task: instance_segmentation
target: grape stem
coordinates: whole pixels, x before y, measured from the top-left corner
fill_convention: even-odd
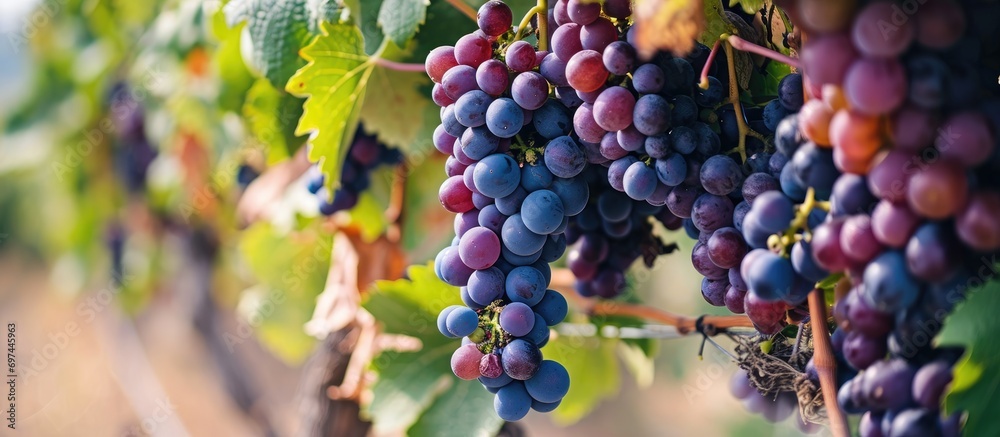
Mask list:
[[[465,15],[475,22],[478,22],[478,15],[477,11],[467,4],[462,0],[446,0],[446,2]]]
[[[739,142],[737,147],[726,153],[739,153],[744,164],[747,160],[746,141],[747,135],[752,136],[766,143],[766,138],[761,134],[755,131],[749,127],[745,120],[740,99],[738,80],[735,68],[735,59],[732,45],[728,43],[732,36],[725,34],[720,37],[720,41],[725,39],[727,43],[723,45],[727,58],[729,81],[729,102],[734,107],[739,135]],[[708,83],[706,74],[699,85],[703,89],[707,89]],[[703,74],[708,72],[704,69]]]
[[[709,73],[710,68],[714,62],[722,42],[722,39],[715,42],[709,55],[703,67],[700,78],[699,87],[702,89],[708,89],[709,87],[708,79]]]
[[[376,57],[372,60],[375,64],[391,70],[405,72],[420,72],[422,73],[426,71],[424,64],[412,63],[404,63],[388,60],[380,57]]]
[[[841,409],[837,400],[836,363],[833,354],[829,331],[827,326],[826,303],[823,289],[813,289],[808,298],[810,313],[811,324],[813,331],[814,352],[813,359],[820,380],[820,384],[826,410],[829,419],[831,432],[837,437],[846,437],[850,436],[848,429],[846,417]]]
[[[806,197],[802,204],[798,206],[795,216],[787,229],[780,236],[776,235],[769,239],[768,244],[770,248],[780,250],[782,255],[787,255],[791,247],[798,239],[798,233],[802,230],[808,230],[808,219],[813,209],[821,205],[816,200],[814,188],[810,187],[807,191]]]
[[[547,51],[547,29],[548,25],[547,21],[548,13],[547,0],[537,0],[537,5],[540,9],[537,16],[538,32],[538,49],[542,51]]]
[[[745,40],[735,35],[730,35],[726,39],[734,48],[738,50],[756,54],[788,65],[797,69],[801,69],[801,64],[798,59],[790,57],[779,52],[770,49]]]
[[[711,327],[718,333],[723,332],[729,328],[753,328],[753,323],[744,315],[718,316],[707,315],[699,318],[681,315],[651,307],[642,305],[629,304],[615,301],[600,301],[595,299],[585,298],[571,291],[574,278],[573,273],[566,269],[554,269],[552,273],[552,289],[560,292],[577,307],[591,316],[628,316],[656,322],[675,327],[682,336],[698,332],[699,319],[702,327]]]
[[[545,0],[539,0],[538,4],[531,8],[524,16],[518,26],[514,37],[512,41],[520,40],[527,36],[525,33],[529,27],[532,16],[538,15],[539,28],[541,28],[544,21],[547,11],[545,4]],[[539,49],[544,51],[543,44],[543,38],[539,35]]]

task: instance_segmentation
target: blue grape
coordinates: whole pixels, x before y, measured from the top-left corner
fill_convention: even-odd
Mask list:
[[[783,231],[788,228],[795,215],[794,206],[789,198],[776,191],[767,191],[756,197],[751,209],[759,212],[760,225],[765,232],[772,233],[778,233]]]
[[[568,391],[570,383],[569,375],[566,369],[560,363],[550,360],[543,360],[533,377],[525,381],[524,385],[531,397],[539,402],[552,403],[560,401]]]
[[[499,316],[499,322],[502,329],[513,336],[519,337],[527,335],[531,330],[535,321],[535,315],[531,308],[523,303],[519,302],[513,302],[503,307]]]
[[[532,232],[543,235],[547,235],[552,233],[558,228],[562,221],[564,216],[564,211],[562,202],[558,195],[549,190],[539,190],[529,194],[525,199],[522,205],[521,212],[521,217],[526,227]]]
[[[522,187],[529,192],[549,188],[553,180],[553,175],[544,165],[530,164],[525,164],[521,169],[521,173],[520,182]]]
[[[704,123],[698,123],[692,124],[692,127],[698,135],[698,143],[695,151],[703,156],[710,156],[719,153],[721,149],[721,140],[718,134],[711,129],[711,127]]]
[[[486,125],[493,134],[501,138],[510,138],[515,136],[520,130],[524,123],[524,113],[514,100],[507,98],[500,98],[493,101],[489,106],[486,115]]]
[[[455,310],[462,307],[458,305],[452,305],[443,309],[439,314],[437,320],[437,326],[441,334],[447,337],[452,338],[458,338],[448,330],[446,321],[449,315]]]
[[[824,200],[830,197],[834,183],[840,174],[834,163],[832,149],[820,148],[815,143],[809,142],[799,148],[792,157],[789,166],[794,169],[795,180],[801,185],[814,188],[817,199]]]
[[[543,413],[547,413],[555,410],[561,404],[561,400],[553,403],[544,403],[533,400],[531,406],[533,410]]]
[[[516,75],[511,85],[511,95],[514,101],[521,107],[528,110],[536,110],[542,107],[547,100],[549,88],[548,83],[542,75],[536,72],[530,71]]]
[[[683,156],[678,153],[674,153],[663,159],[657,159],[655,166],[656,173],[658,178],[664,185],[672,187],[678,186],[683,182],[687,175],[687,165]]]
[[[772,132],[776,132],[778,126],[782,120],[788,116],[788,110],[776,99],[768,103],[763,110],[763,122],[768,131]]]
[[[543,154],[544,162],[553,175],[564,178],[571,178],[581,173],[586,165],[587,161],[585,153],[575,141],[568,136],[563,136],[551,140],[546,146]]]
[[[801,276],[813,282],[819,282],[829,276],[828,272],[818,265],[812,255],[812,249],[810,243],[804,239],[794,244],[791,251],[790,257],[794,270]]]
[[[767,173],[753,173],[743,182],[742,191],[742,196],[748,203],[752,203],[758,196],[767,191],[780,191],[780,184],[777,179]]]
[[[504,197],[511,194],[517,189],[520,182],[520,169],[517,163],[512,157],[502,154],[493,154],[482,159],[476,166],[473,178],[476,186],[481,193],[494,199]]]
[[[655,159],[660,159],[666,157],[671,151],[671,147],[670,136],[666,134],[660,134],[647,137],[644,144],[644,150],[646,154]]]
[[[495,205],[502,214],[509,216],[519,212],[522,204],[528,193],[524,188],[517,186],[513,192],[506,196],[496,199]]]
[[[768,251],[764,251],[752,259],[752,264],[749,268],[749,275],[745,278],[750,291],[755,294],[761,299],[767,301],[781,300],[788,296],[791,292],[795,275],[793,268],[789,260]]]
[[[659,92],[663,87],[666,80],[663,70],[655,64],[645,64],[640,66],[632,73],[633,85],[636,91],[642,94],[654,94]]]
[[[590,195],[590,190],[588,185],[584,180],[577,178],[566,179],[564,178],[555,178],[551,186],[551,190],[557,194],[562,202],[563,208],[563,213],[567,216],[575,216],[581,213],[586,206]]]
[[[707,232],[711,232],[723,227],[731,226],[733,216],[734,206],[731,200],[726,197],[710,194],[703,194],[696,199],[692,205],[691,216],[692,221],[699,230]]]
[[[479,225],[491,230],[499,235],[501,232],[503,223],[505,222],[508,216],[505,215],[500,212],[496,205],[492,204],[483,207],[480,211],[478,218],[478,223]]]
[[[568,312],[568,305],[565,297],[561,293],[550,290],[547,290],[540,301],[534,308],[537,313],[544,319],[546,325],[553,326],[561,322],[566,316]]]
[[[898,251],[886,251],[873,260],[865,269],[863,274],[864,290],[862,296],[871,307],[884,312],[898,312],[912,305],[917,299],[920,289],[918,281],[907,271],[905,255]]]
[[[723,155],[716,155],[711,157],[703,163],[700,173],[700,180],[701,184],[706,191],[712,194],[723,196],[727,195],[738,187],[742,180],[742,171],[739,165],[730,157]]]
[[[725,93],[725,89],[720,81],[716,78],[712,76],[708,76],[708,81],[709,85],[708,89],[697,88],[697,91],[695,95],[695,100],[700,106],[709,107],[713,107],[722,102]]]
[[[514,266],[526,266],[531,265],[541,258],[541,250],[524,256],[515,254],[509,250],[506,246],[503,246],[501,250],[501,255],[502,259]]]
[[[494,266],[486,269],[474,271],[468,282],[467,291],[471,299],[480,305],[486,306],[503,296],[503,292],[506,278],[502,271]]]
[[[623,178],[623,186],[627,195],[635,200],[645,200],[655,191],[658,181],[656,171],[644,162],[638,161],[629,166]]]
[[[803,84],[801,74],[795,73],[791,73],[782,78],[778,85],[778,100],[785,109],[791,112],[796,112],[801,109],[804,103]]]
[[[561,258],[567,247],[567,241],[564,234],[551,234],[548,238],[542,249],[540,260],[546,263],[551,263]]]
[[[438,254],[438,260],[435,265],[440,266],[437,270],[438,275],[441,280],[453,286],[465,286],[473,271],[461,261],[458,248],[455,245],[444,249]]]
[[[487,109],[491,104],[493,99],[483,91],[479,90],[472,90],[462,95],[454,104],[454,113],[458,122],[467,127],[476,127],[484,125]]]
[[[790,156],[805,142],[799,129],[798,115],[792,115],[784,118],[777,126],[775,130],[775,145],[778,151],[786,156]]]
[[[794,175],[795,172],[792,165],[785,165],[780,172],[779,182],[783,193],[789,198],[795,201],[800,202],[806,198],[807,191],[801,182],[797,181]],[[772,158],[772,163],[776,157],[783,156],[780,154],[775,154]]]
[[[507,276],[505,284],[505,289],[507,297],[513,302],[521,302],[530,306],[534,306],[541,301],[546,292],[547,282],[543,274],[538,270],[529,266],[521,266],[513,269]]]
[[[484,376],[480,376],[478,379],[483,386],[487,388],[494,388],[498,389],[507,385],[514,381],[513,379],[502,371],[498,377],[492,378]]]
[[[463,337],[472,334],[478,326],[479,321],[478,316],[474,310],[466,307],[459,307],[448,313],[446,320],[446,329],[456,337]]]
[[[831,206],[831,213],[836,217],[848,215],[867,213],[871,213],[878,201],[878,200],[869,190],[866,178],[863,176],[847,173],[843,173],[834,184],[830,198]]]
[[[525,417],[530,410],[532,399],[524,387],[523,383],[516,381],[503,386],[498,390],[494,399],[494,407],[497,414],[500,418],[506,421],[517,421]]]
[[[521,214],[514,214],[507,219],[502,227],[501,236],[504,248],[516,255],[523,256],[529,256],[535,254],[541,250],[547,237],[533,232],[524,224]]]
[[[445,107],[441,115],[442,125],[447,133],[454,137],[461,137],[466,127],[459,122],[455,115],[454,104]]]
[[[572,126],[572,121],[562,105],[550,100],[545,103],[542,107],[535,110],[532,119],[532,123],[538,134],[547,139],[553,139],[568,134]]]
[[[637,130],[633,125],[629,127],[619,131],[615,135],[617,140],[622,149],[633,152],[639,150],[644,147],[646,136]]]
[[[544,319],[538,313],[534,313],[534,322],[531,331],[521,338],[536,345],[540,348],[548,341],[550,335],[550,331]]]
[[[633,123],[635,128],[644,135],[656,135],[661,134],[667,131],[671,124],[671,109],[668,101],[656,94],[648,94],[641,97],[636,101],[633,112]]]
[[[639,160],[637,158],[631,155],[626,155],[626,156],[613,162],[608,168],[608,180],[612,188],[620,192],[624,192],[624,176],[630,166]]]
[[[700,140],[697,132],[692,128],[685,126],[678,126],[669,131],[670,144],[673,150],[681,154],[687,155],[693,152],[697,149]]]
[[[633,47],[626,42],[622,41],[615,41],[610,44],[603,50],[602,57],[605,67],[611,74],[620,76],[626,74],[631,71],[635,61],[635,51]]]
[[[501,355],[501,359],[504,371],[515,380],[524,381],[529,379],[535,375],[542,361],[542,356],[537,346],[522,339],[515,339],[505,346]]]
[[[490,133],[488,129],[483,126],[467,128],[461,137],[460,142],[462,151],[468,157],[474,160],[480,160],[492,153],[496,151],[499,145],[500,139]]]

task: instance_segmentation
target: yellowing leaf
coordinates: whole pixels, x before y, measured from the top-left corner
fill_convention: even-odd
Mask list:
[[[364,54],[364,43],[362,35],[356,26],[348,24],[336,24],[322,23],[321,28],[322,34],[301,51],[301,56],[308,61],[307,65],[295,73],[287,83],[286,90],[294,95],[307,98],[295,135],[310,134],[309,160],[318,163],[329,189],[336,188],[339,184],[341,166],[354,136],[358,119],[365,97],[367,86],[375,66],[374,59]]]
[[[687,54],[694,46],[695,39],[701,34],[705,27],[705,19],[701,0],[636,0],[633,15],[637,29],[637,48],[641,55],[648,57],[654,54],[658,50],[667,50],[679,55]]]

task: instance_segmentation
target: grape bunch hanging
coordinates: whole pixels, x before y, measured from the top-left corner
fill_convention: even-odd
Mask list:
[[[638,58],[629,1],[590,3],[559,0],[548,10],[548,51],[521,40],[507,5],[493,0],[479,10],[479,30],[430,53],[426,63],[442,122],[433,135],[436,148],[447,156],[447,178],[439,193],[443,206],[456,214],[455,241],[438,255],[435,266],[443,281],[458,287],[465,304],[442,311],[438,328],[449,337],[466,337],[451,361],[454,372],[465,380],[477,378],[496,395],[495,407],[502,418],[516,421],[530,410],[551,411],[569,388],[568,373],[557,363],[543,360],[539,349],[548,341],[548,328],[566,317],[566,300],[548,287],[552,264],[568,249],[567,265],[576,277],[576,292],[587,297],[615,298],[626,288],[625,271],[640,257],[648,264],[673,248],[655,236],[653,220],[696,239],[691,265],[703,276],[701,294],[710,304],[746,314],[763,335],[773,335],[808,312],[805,299],[820,283],[845,285],[834,309],[842,407],[850,413],[864,413],[861,435],[908,435],[915,428],[948,434],[959,431],[956,416],[940,419],[938,409],[957,351],[914,341],[917,335],[933,338],[947,313],[961,300],[983,259],[1000,248],[1000,189],[996,143],[1000,114],[995,71],[976,63],[977,56],[996,56],[996,48],[968,42],[986,40],[990,30],[973,11],[991,7],[976,1],[928,1],[888,34],[878,23],[891,22],[901,4],[889,1],[817,6],[817,1],[784,2],[791,17],[808,35],[800,49],[802,71],[782,78],[773,101],[751,108],[733,94],[732,56],[713,61],[704,45],[684,58],[661,52],[649,59]],[[939,322],[927,333],[927,321]]]

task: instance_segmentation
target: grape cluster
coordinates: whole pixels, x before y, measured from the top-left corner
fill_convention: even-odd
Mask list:
[[[840,404],[850,413],[864,413],[860,428],[861,436],[958,435],[958,417],[940,418],[941,398],[959,352],[933,347],[932,342],[947,315],[971,287],[984,281],[976,272],[1000,247],[1000,186],[995,169],[1000,168],[997,67],[997,49],[984,41],[992,41],[995,25],[987,25],[984,16],[996,12],[997,6],[975,1],[931,0],[924,2],[842,2],[821,7],[814,1],[789,2],[793,17],[810,35],[801,49],[805,91],[813,97],[776,126],[775,142],[780,155],[791,156],[778,177],[782,193],[758,197],[743,222],[743,234],[754,249],[745,257],[743,277],[754,296],[776,302],[798,294],[795,275],[814,283],[831,273],[842,273],[850,291],[838,300],[833,310],[839,328],[832,337],[841,370]],[[821,203],[830,212],[825,218],[808,216]]]
[[[118,176],[131,194],[144,191],[146,187],[148,169],[159,153],[150,141],[145,131],[145,110],[135,98],[131,89],[127,83],[121,82],[113,86],[109,95],[109,111],[114,121],[114,167]]]
[[[434,131],[434,146],[448,157],[445,170],[448,176],[438,192],[443,207],[456,214],[454,243],[440,252],[435,261],[436,274],[447,284],[459,287],[464,306],[452,306],[441,311],[438,322],[442,335],[466,338],[452,357],[452,371],[462,379],[477,379],[496,396],[494,404],[497,414],[508,422],[523,418],[531,408],[545,413],[556,408],[569,389],[569,374],[560,363],[543,359],[540,349],[549,340],[549,327],[563,321],[568,309],[564,296],[547,288],[551,279],[550,263],[562,257],[567,245],[565,233],[571,218],[582,212],[590,197],[589,185],[581,176],[587,165],[587,154],[573,135],[568,109],[550,97],[550,82],[537,70],[545,56],[523,41],[512,41],[510,7],[499,1],[489,1],[479,9],[479,30],[459,39],[454,47],[441,47],[431,51],[426,60],[426,69],[433,82],[432,99],[441,106],[441,125]]]
[[[676,249],[676,245],[666,245],[653,234],[653,226],[649,219],[654,217],[670,230],[679,230],[683,222],[664,207],[652,205],[646,201],[637,201],[612,188],[607,177],[608,169],[602,166],[589,166],[584,173],[590,187],[592,201],[571,221],[567,233],[567,242],[571,245],[567,258],[567,266],[576,278],[575,289],[581,296],[590,297],[615,298],[626,289],[626,270],[641,257],[646,266],[651,267],[657,256],[671,252]]]
[[[381,165],[396,165],[403,161],[401,151],[389,147],[379,142],[376,137],[364,133],[363,128],[359,127],[350,146],[340,174],[340,186],[331,197],[324,185],[324,176],[316,166],[310,169],[307,188],[309,192],[317,195],[320,213],[327,216],[332,215],[340,211],[349,210],[356,206],[360,196],[370,185],[370,173]]]

